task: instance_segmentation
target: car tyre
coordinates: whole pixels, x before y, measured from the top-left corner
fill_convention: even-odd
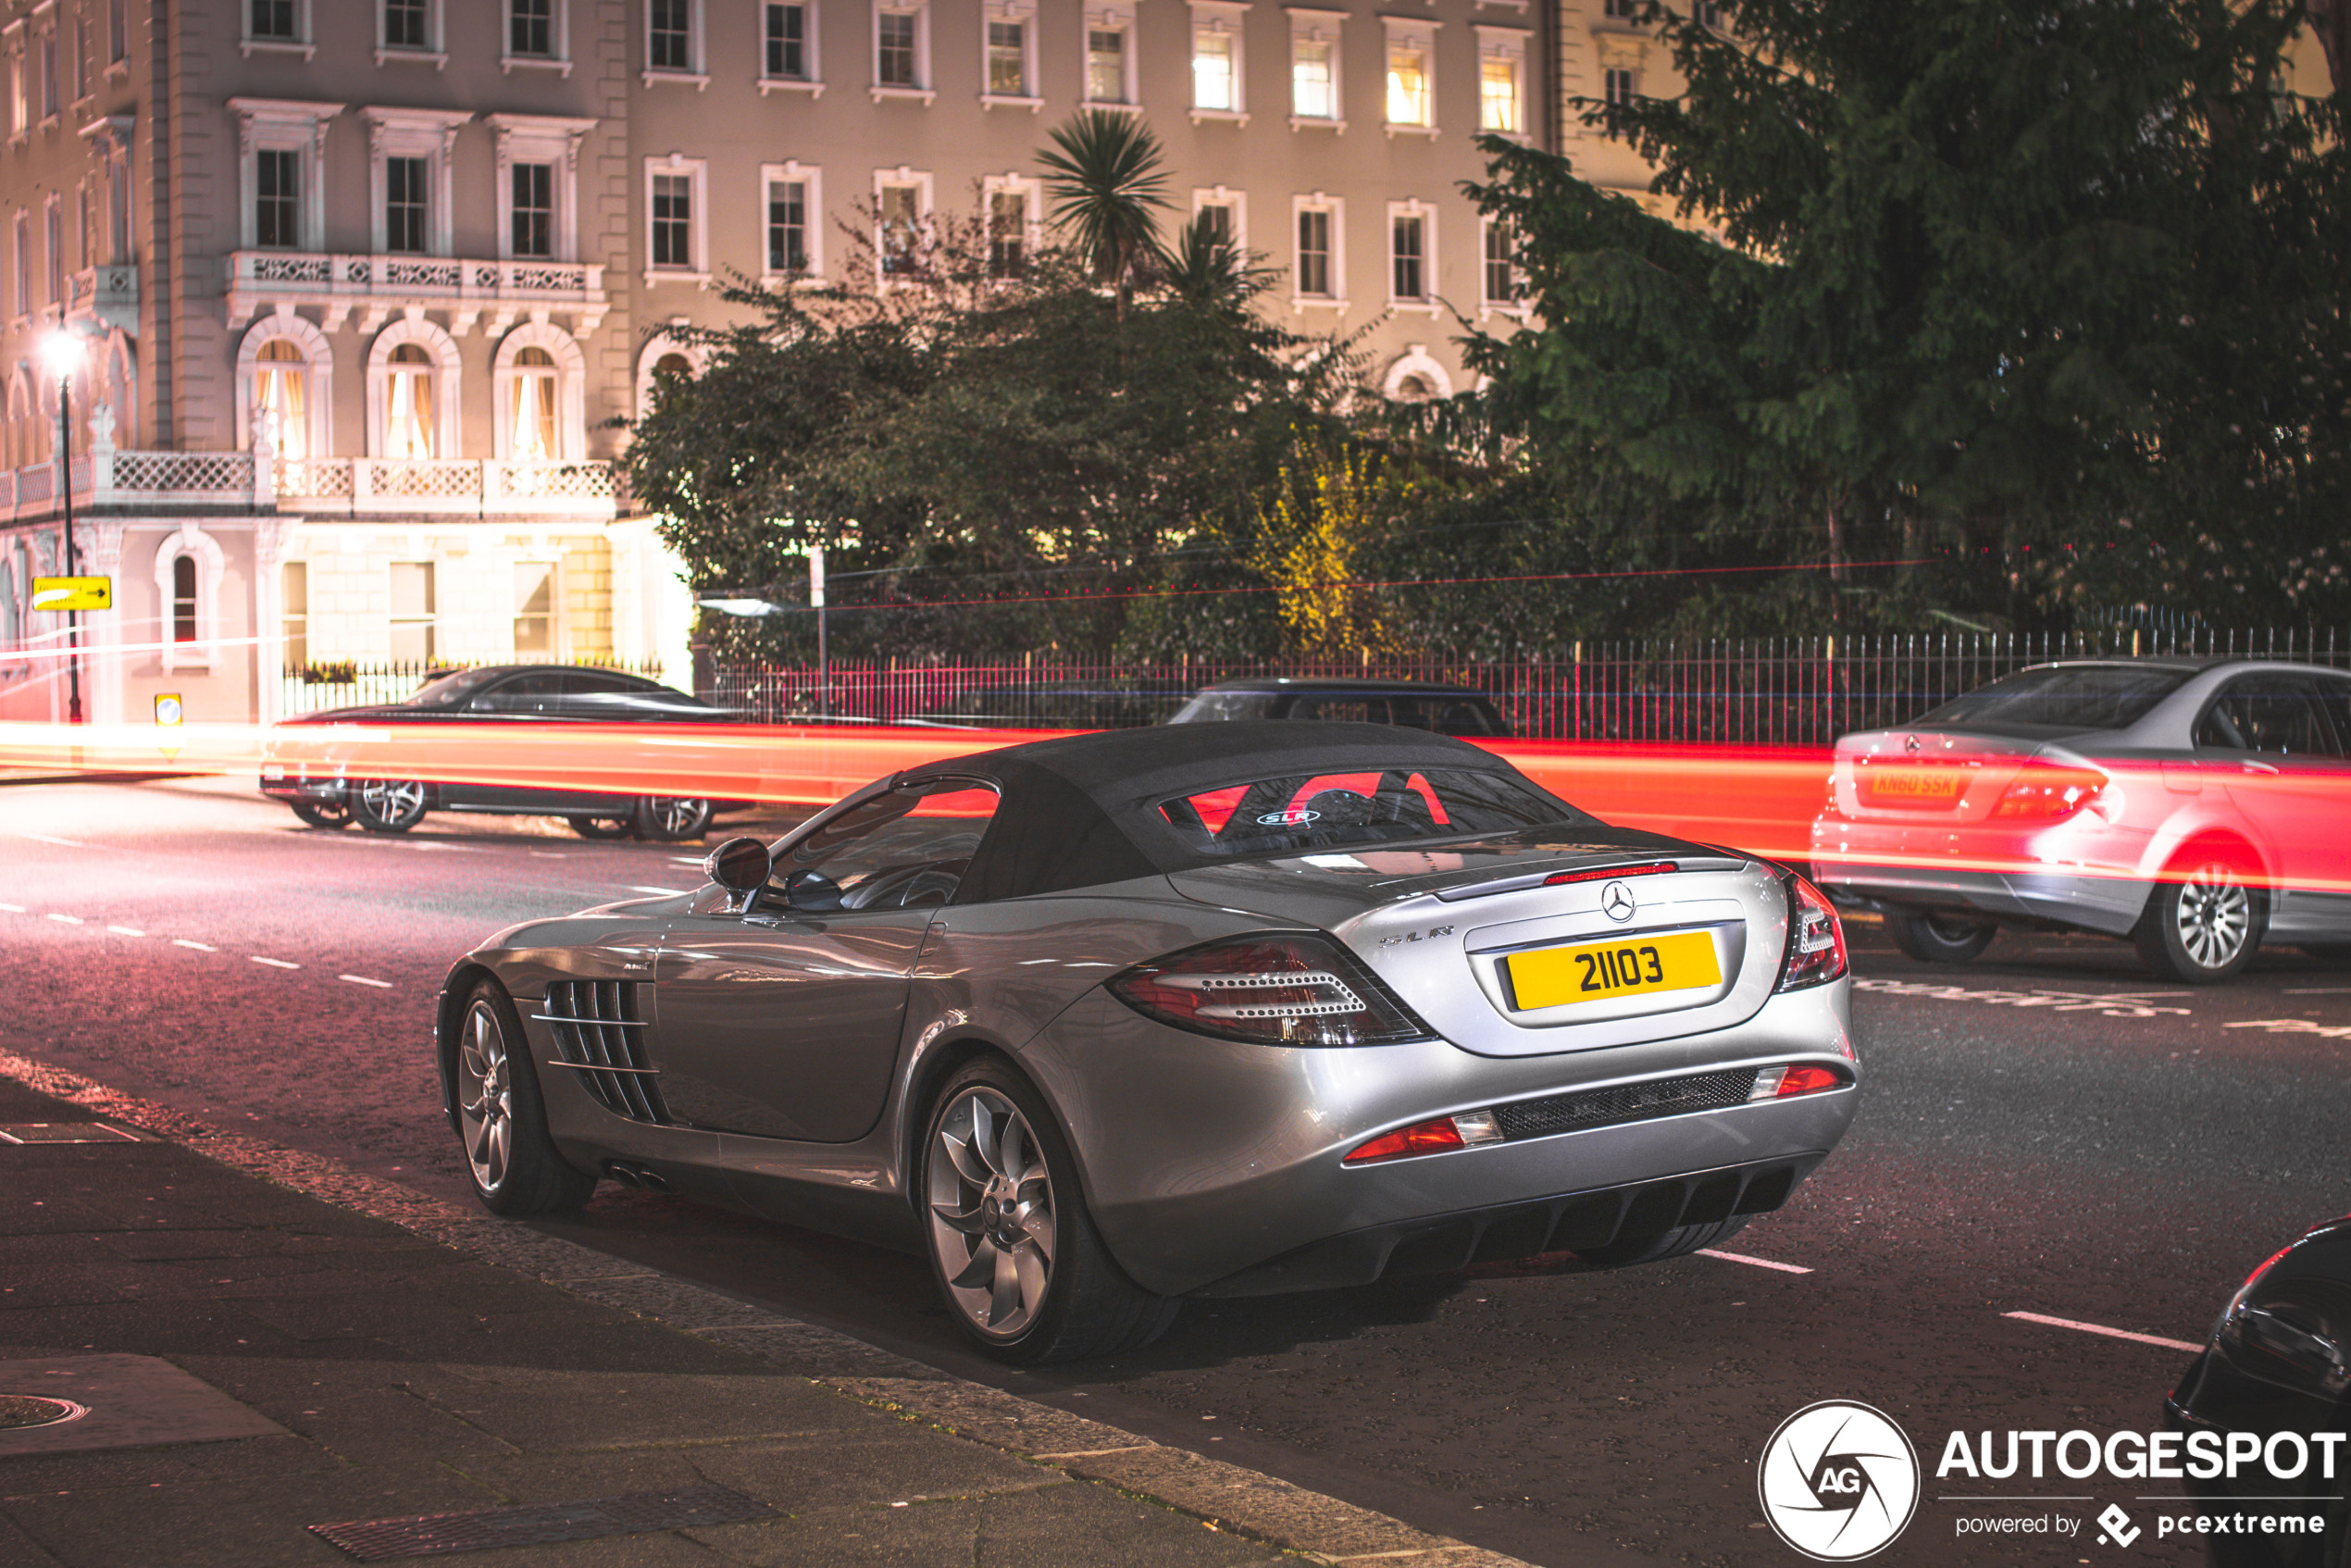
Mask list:
[[[300,820],[315,828],[339,829],[348,825],[354,816],[351,808],[345,802],[323,802],[300,801],[290,803],[292,809]]]
[[[578,836],[590,840],[616,840],[629,838],[636,833],[636,816],[632,814],[625,816],[594,815],[574,815],[567,818],[569,825]]]
[[[1111,1258],[1090,1219],[1067,1144],[1035,1089],[1006,1062],[983,1056],[956,1073],[934,1100],[923,1139],[916,1190],[924,1208],[925,1248],[951,1316],[993,1357],[1017,1365],[1081,1359],[1138,1349],[1159,1338],[1173,1321],[1179,1303],[1135,1285]]]
[[[696,798],[643,797],[636,809],[636,829],[640,837],[656,842],[673,842],[700,838],[705,833],[715,813],[711,800]]]
[[[591,1197],[597,1181],[562,1160],[548,1132],[541,1096],[519,1018],[502,987],[486,978],[472,989],[461,1026],[453,1074],[459,1131],[476,1193],[486,1208],[505,1217],[520,1217],[578,1208]]]
[[[1985,952],[1998,932],[1995,923],[1972,921],[1959,916],[1924,912],[1890,911],[1885,917],[1887,930],[1901,952],[1916,962],[1953,964],[1970,963]]]
[[[1680,1226],[1661,1236],[1621,1238],[1602,1247],[1576,1250],[1575,1256],[1586,1264],[1598,1267],[1616,1267],[1658,1262],[1681,1256],[1724,1241],[1746,1227],[1750,1216],[1739,1215],[1714,1223]]]
[[[361,780],[351,788],[350,811],[364,830],[381,833],[404,833],[422,821],[427,814],[425,786],[418,780]]]
[[[2245,856],[2215,846],[2177,859],[2159,880],[2132,936],[2142,958],[2158,976],[2187,984],[2212,984],[2230,979],[2247,966],[2260,945],[2266,920],[2267,895],[2248,883]]]

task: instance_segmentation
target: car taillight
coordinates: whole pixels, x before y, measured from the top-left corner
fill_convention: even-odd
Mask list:
[[[1544,879],[1543,885],[1549,887],[1592,881],[1672,873],[1679,869],[1677,863],[1668,861],[1624,866],[1601,867],[1594,869],[1554,873]]]
[[[1481,1111],[1428,1120],[1369,1139],[1344,1157],[1343,1164],[1354,1165],[1442,1151],[1504,1140],[1493,1112]]]
[[[1165,1024],[1217,1038],[1274,1045],[1327,1047],[1392,1044],[1433,1039],[1433,1033],[1375,977],[1329,940],[1311,933],[1248,937],[1211,943],[1135,966],[1107,982],[1112,993],[1138,1011]]]
[[[1790,902],[1790,926],[1784,968],[1778,989],[1787,991],[1833,981],[1847,973],[1847,949],[1841,923],[1831,902],[1802,876],[1790,875],[1786,880]]]
[[[2093,769],[2058,765],[2027,763],[2009,784],[1993,809],[1993,817],[2048,820],[2061,819],[2096,802],[2109,781],[2105,775]]]
[[[1793,1097],[1847,1087],[1850,1080],[1835,1069],[1820,1066],[1800,1064],[1767,1067],[1759,1071],[1748,1098],[1750,1101]]]

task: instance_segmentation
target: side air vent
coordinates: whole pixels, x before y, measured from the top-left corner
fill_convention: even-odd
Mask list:
[[[1747,1102],[1754,1088],[1758,1069],[1745,1068],[1656,1080],[1495,1106],[1496,1120],[1505,1137],[1512,1139],[1549,1136],[1690,1113],[1723,1108]]]
[[[549,1023],[560,1058],[548,1065],[574,1069],[599,1102],[614,1114],[641,1122],[666,1123],[671,1120],[658,1089],[658,1069],[650,1066],[644,1048],[644,1022],[640,1014],[639,982],[628,981],[550,982],[538,1020]]]

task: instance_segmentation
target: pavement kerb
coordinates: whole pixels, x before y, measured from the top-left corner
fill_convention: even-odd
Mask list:
[[[111,1089],[85,1076],[0,1048],[0,1076],[331,1205],[389,1223],[485,1263],[512,1269],[580,1298],[777,1363],[847,1398],[1199,1519],[1202,1524],[1337,1568],[1529,1568],[1519,1560],[1414,1528],[1384,1514],[962,1378],[824,1327],[790,1319],[665,1274],[632,1267],[608,1255],[353,1169],[337,1160],[218,1128],[192,1114]]]

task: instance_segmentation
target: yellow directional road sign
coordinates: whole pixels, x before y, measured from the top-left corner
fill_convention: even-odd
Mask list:
[[[157,725],[169,727],[181,725],[183,717],[183,704],[181,696],[177,693],[158,693],[155,699],[155,720]]]
[[[97,611],[111,609],[111,579],[106,577],[36,577],[32,580],[31,610],[51,612]]]

